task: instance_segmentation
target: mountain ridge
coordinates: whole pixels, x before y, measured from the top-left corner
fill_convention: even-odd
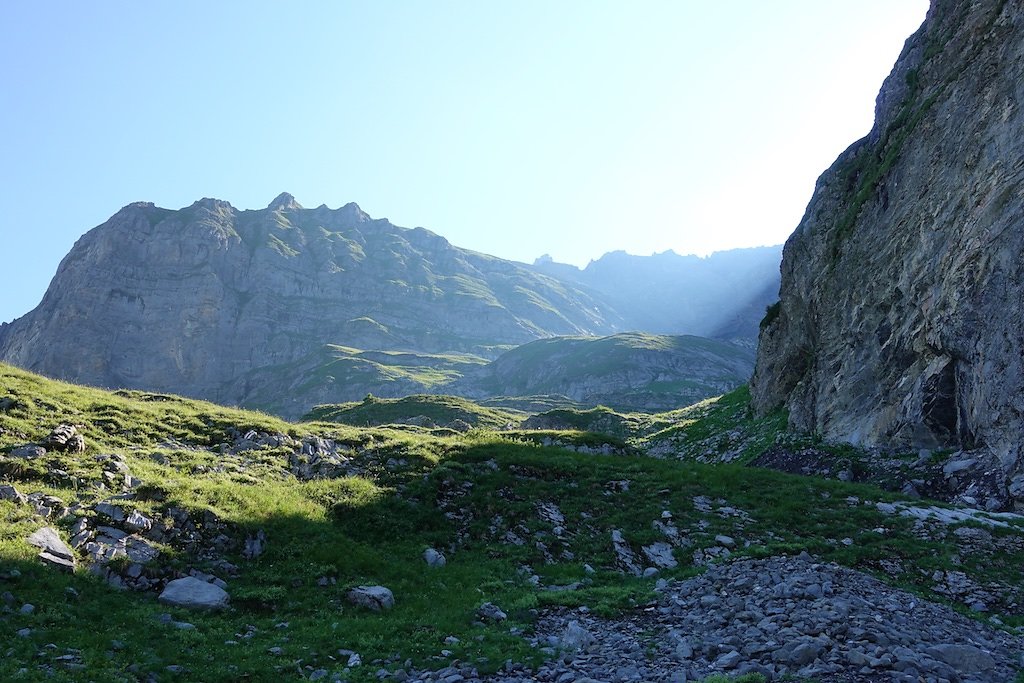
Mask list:
[[[287,415],[298,416],[317,403],[353,400],[375,391],[374,381],[391,387],[382,394],[427,392],[513,347],[542,338],[565,336],[600,337],[625,331],[638,322],[627,300],[614,303],[587,283],[560,278],[531,267],[454,246],[445,238],[424,228],[402,228],[385,219],[373,219],[353,201],[338,208],[304,209],[291,194],[281,193],[264,209],[238,209],[222,199],[204,198],[176,211],[145,202],[131,203],[80,238],[62,262],[40,304],[33,311],[0,328],[0,358],[41,374],[98,386],[163,391],[253,407],[287,406]],[[275,386],[300,391],[283,403]],[[409,365],[400,355],[409,353],[423,361]],[[633,271],[646,261],[631,260]],[[760,312],[747,315],[749,326]]]

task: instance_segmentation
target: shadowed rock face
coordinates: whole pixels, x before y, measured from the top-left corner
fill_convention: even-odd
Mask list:
[[[144,203],[131,204],[81,238],[62,262],[39,307],[0,330],[0,358],[46,375],[95,385],[168,391],[226,402],[239,402],[249,393],[244,374],[257,368],[286,367],[333,342],[365,348],[471,352],[494,356],[493,346],[519,344],[549,335],[609,333],[619,329],[619,318],[609,307],[581,292],[518,264],[453,247],[444,238],[421,228],[407,230],[368,216],[353,203],[338,209],[304,209],[285,193],[263,210],[241,211],[222,201],[207,198],[176,212]]]
[[[761,412],[785,404],[793,427],[864,445],[983,448],[995,454],[1007,470],[1019,468],[1019,445],[1024,439],[1024,332],[1020,303],[1024,297],[1024,80],[1024,13],[1019,2],[934,0],[922,28],[912,36],[877,98],[875,126],[867,137],[851,146],[819,179],[806,213],[784,249],[780,307],[764,320],[752,390],[755,405]]]

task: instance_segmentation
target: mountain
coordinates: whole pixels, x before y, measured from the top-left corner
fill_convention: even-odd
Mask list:
[[[545,255],[534,262],[533,267],[541,272],[597,292],[628,319],[629,328],[661,334],[685,334],[726,339],[756,340],[758,324],[767,306],[778,300],[780,245],[715,252],[708,257],[682,256],[670,250],[650,256],[635,256],[621,251],[611,252],[590,263],[582,270],[572,265],[559,263]]]
[[[375,350],[414,350],[421,353],[469,353],[492,357],[512,346],[551,335],[609,333],[621,329],[622,320],[611,306],[585,292],[522,265],[455,247],[441,237],[422,228],[406,229],[370,217],[353,203],[338,209],[305,209],[284,193],[263,210],[239,211],[226,202],[206,198],[176,212],[145,203],[131,204],[81,238],[62,262],[38,308],[0,329],[0,358],[46,375],[99,386],[137,388],[180,393],[230,403],[246,401],[254,392],[275,390],[259,380],[275,380],[298,364],[315,371],[328,343]]]
[[[772,249],[727,252],[703,259],[665,254],[647,258],[610,253],[584,270],[557,264],[527,266],[459,248],[424,228],[406,229],[369,216],[353,203],[337,209],[301,207],[290,194],[281,194],[264,210],[238,210],[222,200],[204,199],[176,212],[146,203],[131,204],[82,237],[63,260],[39,307],[0,329],[0,359],[46,375],[97,386],[170,392],[265,410],[294,419],[319,404],[361,400],[364,396],[397,397],[419,393],[467,393],[473,396],[507,396],[513,391],[496,383],[498,377],[516,387],[548,387],[575,400],[609,402],[630,410],[677,407],[735,387],[748,379],[753,360],[730,344],[672,341],[647,349],[642,372],[634,364],[584,380],[587,368],[578,364],[562,337],[594,338],[629,329],[698,327],[750,342],[772,283]],[[549,381],[515,380],[511,368],[536,373],[515,359],[485,371],[488,361],[517,346],[550,337],[543,371]],[[588,353],[612,349],[617,343],[593,342]],[[671,354],[685,346],[692,357],[684,361]],[[662,388],[640,395],[637,390],[654,382]],[[716,300],[727,295],[731,306]]]
[[[997,476],[1021,474],[1024,432],[1024,330],[1020,304],[1024,294],[1024,16],[1020,3],[997,0],[933,0],[925,23],[910,39],[877,98],[874,125],[869,134],[846,150],[818,180],[808,210],[784,249],[780,303],[765,316],[751,389],[755,406],[761,413],[784,405],[794,427],[855,444],[934,449],[971,449],[994,456],[1003,471]],[[1010,482],[1024,495],[1024,477]]]
[[[579,404],[588,406],[603,405],[618,409],[650,412],[679,408],[729,391],[746,382],[751,372],[754,351],[745,346],[693,336],[671,336],[636,333],[624,333],[601,338],[567,337],[538,340],[510,350],[492,362],[474,369],[454,385],[455,392],[474,398],[549,395],[564,396]]]

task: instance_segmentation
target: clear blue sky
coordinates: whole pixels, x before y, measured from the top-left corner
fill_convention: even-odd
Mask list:
[[[36,305],[61,259],[79,236],[130,202],[142,200],[177,209],[205,196],[226,199],[239,208],[259,208],[285,190],[307,206],[359,203],[368,213],[407,227],[423,225],[461,246],[527,262],[544,253],[579,266],[607,251],[694,253],[783,242],[798,222],[818,174],[870,127],[875,95],[907,38],[923,21],[927,0],[735,0],[731,2],[591,0],[285,2],[47,2],[4,2],[0,10],[0,121],[5,138],[0,163],[0,267],[4,273],[0,320],[10,320]]]

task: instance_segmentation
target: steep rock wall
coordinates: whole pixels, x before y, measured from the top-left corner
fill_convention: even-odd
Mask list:
[[[784,404],[789,410],[792,427],[867,446],[978,448],[993,453],[1008,472],[1019,469],[1024,430],[1024,118],[1024,8],[1019,0],[934,0],[924,24],[908,41],[877,99],[875,125],[867,137],[851,146],[819,179],[805,215],[784,248],[780,302],[763,320],[752,390],[755,407],[762,413]]]

